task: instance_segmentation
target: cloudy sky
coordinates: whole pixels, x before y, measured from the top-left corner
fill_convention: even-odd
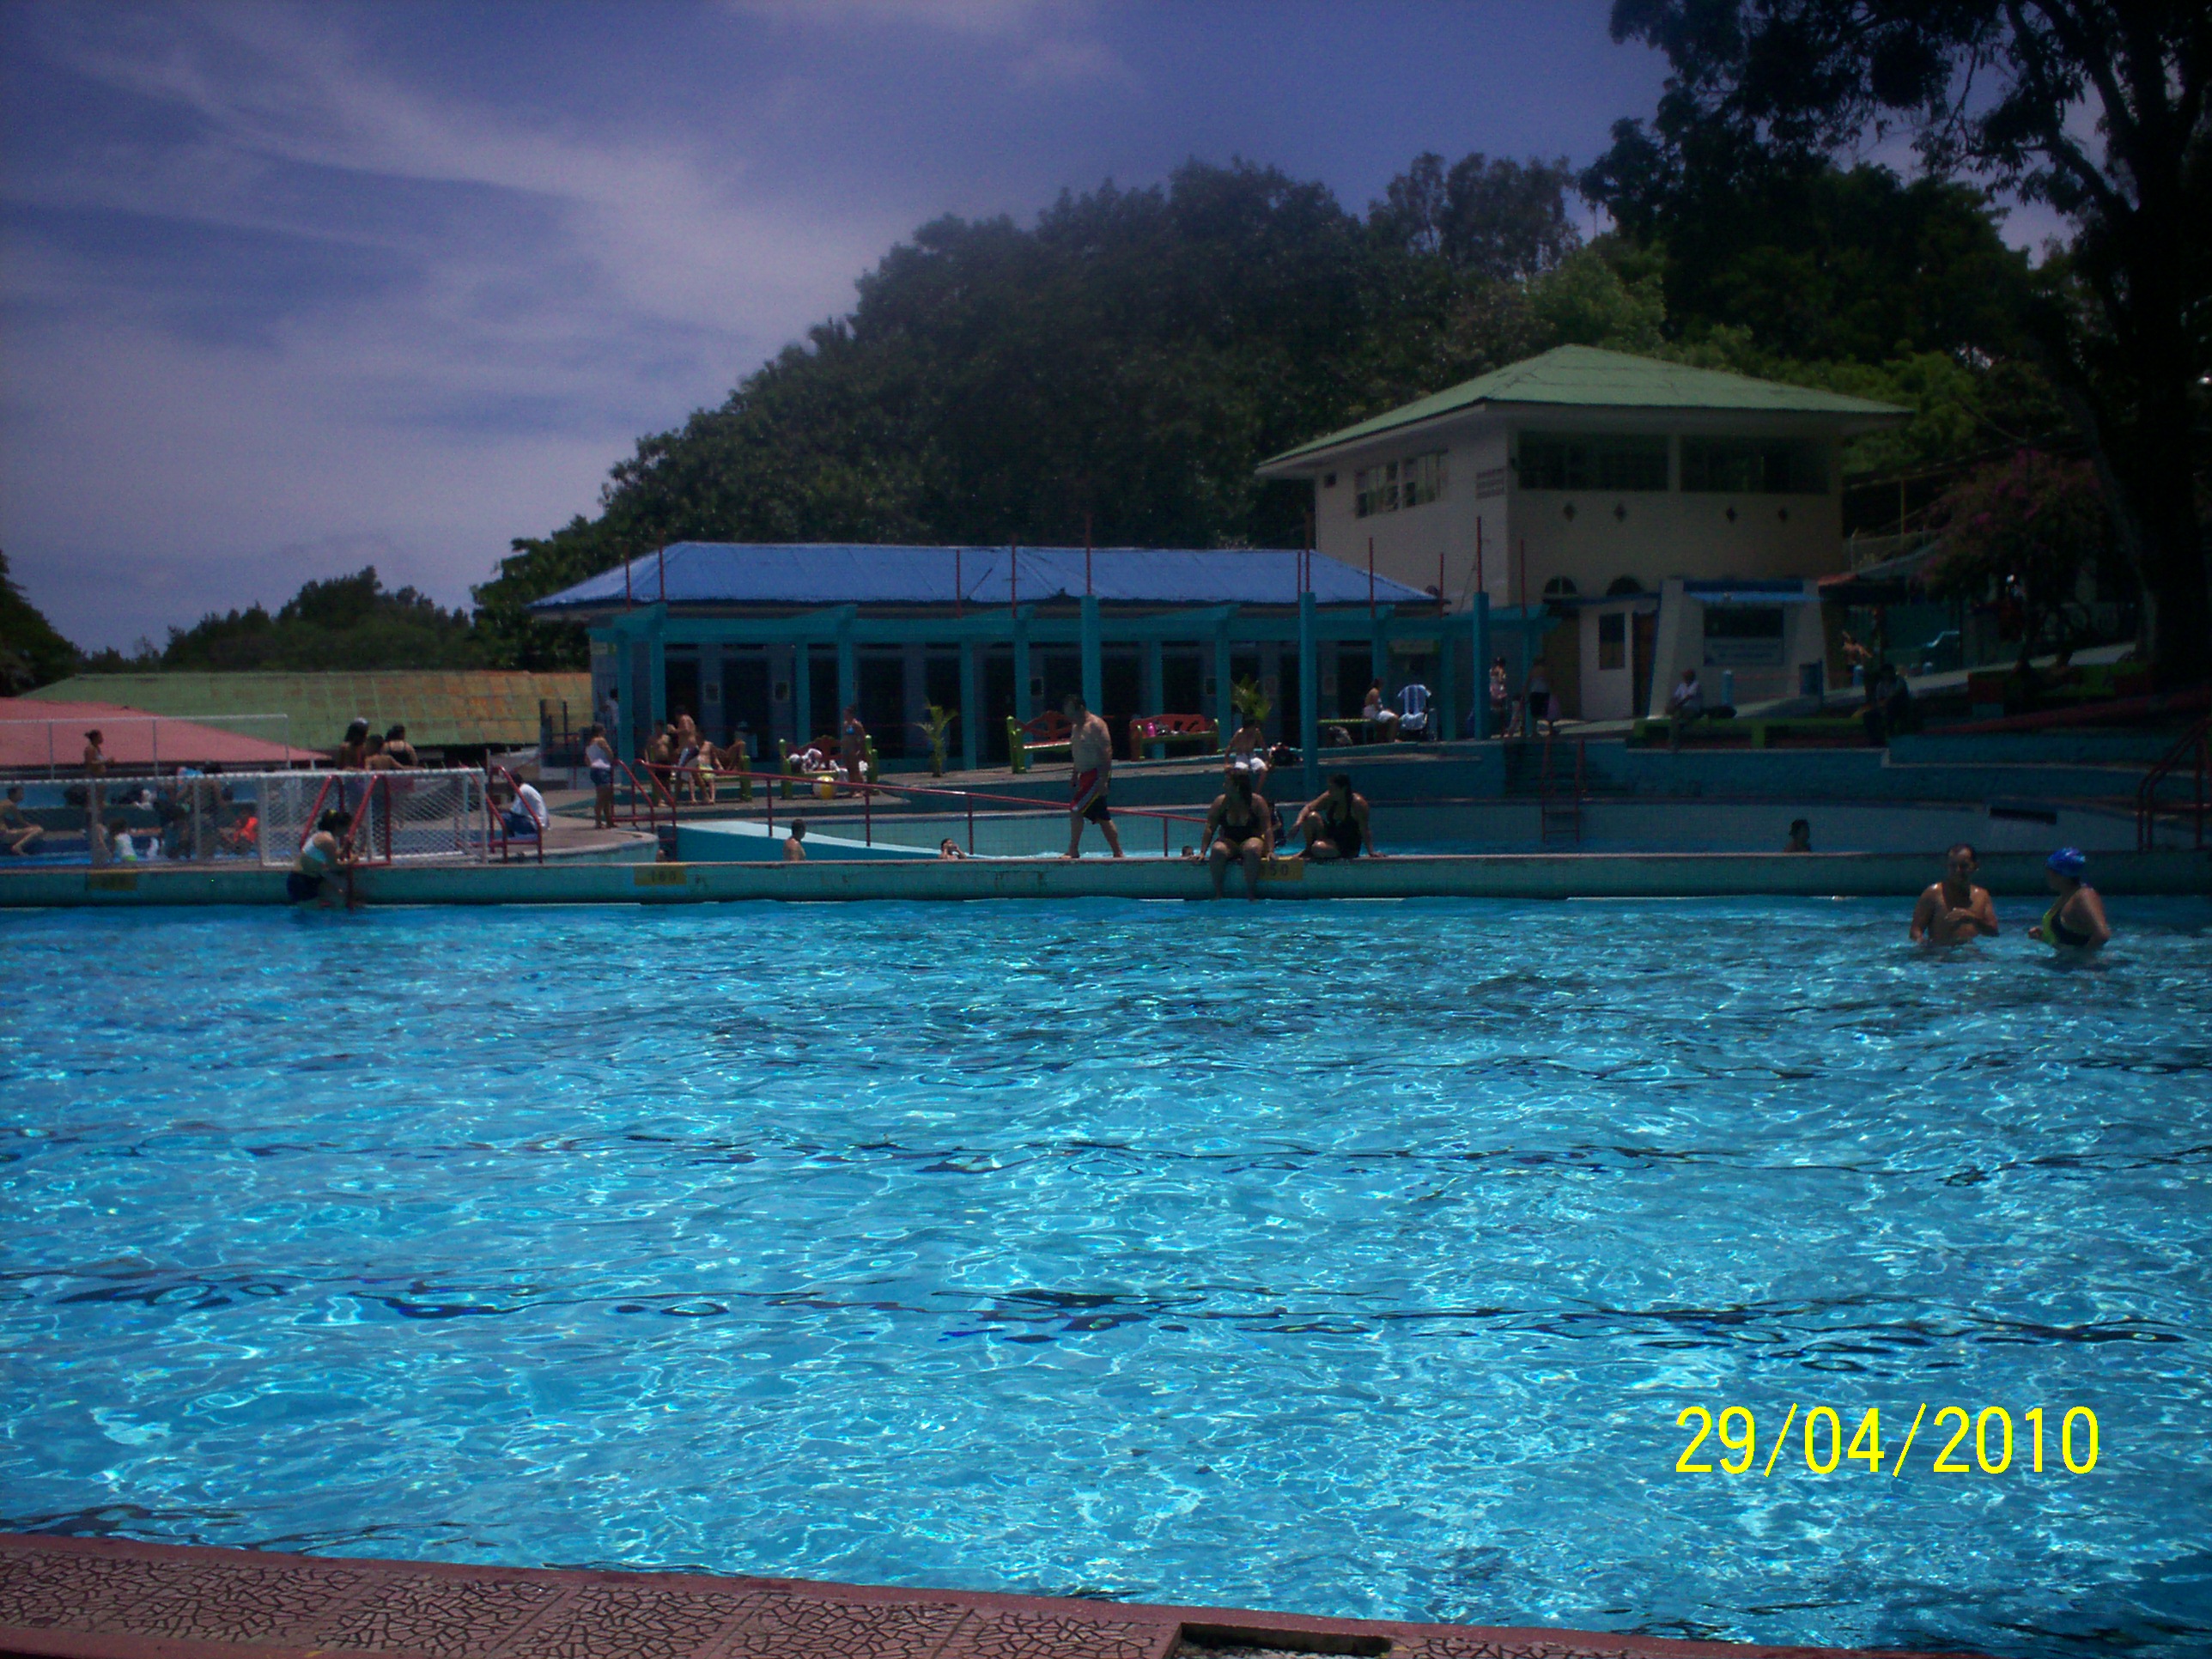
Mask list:
[[[1155,183],[1184,158],[1249,158],[1326,182],[1358,209],[1419,150],[1591,157],[1616,116],[1649,112],[1662,73],[1651,53],[1608,40],[1604,1],[1360,0],[381,0],[370,5],[0,0],[0,543],[29,595],[82,646],[118,645],[364,563],[459,604],[519,534],[543,533],[592,506],[608,468],[642,433],[676,424],[814,322],[848,308],[854,278],[915,226],[942,213],[1030,216],[1065,186]]]

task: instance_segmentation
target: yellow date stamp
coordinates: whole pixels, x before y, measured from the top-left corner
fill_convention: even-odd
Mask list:
[[[2017,1444],[2013,1415],[1996,1404],[1975,1411],[1957,1404],[1936,1409],[1925,1472],[1938,1475],[1999,1475],[2013,1471],[2043,1474],[2046,1468],[2047,1408],[2039,1404],[2021,1413]],[[1866,1407],[1847,1435],[1844,1413],[1824,1404],[1805,1410],[1799,1437],[1804,1470],[1812,1474],[1887,1473],[1892,1479],[1922,1468],[1909,1462],[1930,1407],[1923,1401],[1892,1460],[1886,1453],[1880,1407]],[[1680,1410],[1675,1425],[1692,1433],[1674,1464],[1676,1472],[1686,1474],[1745,1474],[1759,1463],[1761,1447],[1756,1414],[1744,1405],[1727,1405],[1717,1413],[1694,1404]],[[2098,1419],[2088,1407],[2074,1406],[2064,1412],[2051,1439],[2067,1472],[2086,1474],[2097,1468],[2100,1449]],[[1800,1420],[1801,1405],[1791,1401],[1780,1431],[1766,1443],[1759,1478],[1771,1478],[1779,1462],[1786,1473],[1794,1474],[1796,1459],[1783,1459]],[[1938,1450],[1935,1443],[1948,1431]]]

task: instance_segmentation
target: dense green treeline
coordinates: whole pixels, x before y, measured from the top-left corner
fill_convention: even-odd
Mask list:
[[[647,437],[612,473],[597,515],[517,543],[495,580],[477,590],[483,646],[495,659],[532,666],[579,660],[573,635],[526,625],[527,602],[672,539],[1071,542],[1203,546],[1293,544],[1304,537],[1302,492],[1253,477],[1258,461],[1298,441],[1560,343],[1610,345],[1896,399],[1921,411],[1912,427],[1863,447],[1852,464],[1877,470],[1936,460],[2057,425],[2058,407],[2023,353],[2021,320],[2035,279],[1976,191],[1862,167],[1777,180],[1771,200],[1747,213],[1637,181],[1582,180],[1620,199],[1623,230],[1585,244],[1569,209],[1577,182],[1565,163],[1420,156],[1362,216],[1321,187],[1258,166],[1188,164],[1161,187],[1064,195],[1031,226],[945,218],[925,227],[862,279],[854,311],[815,330],[679,428]]]
[[[469,615],[460,610],[447,611],[411,587],[386,591],[373,565],[349,575],[307,582],[273,615],[260,605],[222,614],[209,613],[190,629],[172,628],[165,647],[144,643],[130,655],[112,649],[85,659],[82,665],[90,672],[165,670],[319,672],[466,668],[490,665]]]

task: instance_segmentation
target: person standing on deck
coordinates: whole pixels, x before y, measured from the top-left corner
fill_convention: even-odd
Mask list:
[[[1112,823],[1108,800],[1112,759],[1112,738],[1105,720],[1088,710],[1082,696],[1071,693],[1063,701],[1063,711],[1070,724],[1070,750],[1072,770],[1071,830],[1066,858],[1072,860],[1080,857],[1080,842],[1085,821],[1100,826],[1114,858],[1124,856],[1117,830]]]
[[[104,752],[104,736],[100,729],[87,730],[80,763],[85,777],[87,827],[91,861],[94,866],[106,863],[106,848],[101,818],[104,799],[104,779],[109,765]]]
[[[1946,877],[1923,891],[1909,924],[1909,938],[1915,943],[1947,946],[1996,935],[2000,931],[1989,890],[1973,883],[1978,860],[1973,847],[1961,842],[1948,850]]]

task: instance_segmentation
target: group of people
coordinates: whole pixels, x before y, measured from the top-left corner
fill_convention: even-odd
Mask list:
[[[1262,866],[1274,857],[1283,834],[1280,814],[1261,792],[1268,774],[1257,720],[1249,716],[1226,757],[1224,787],[1210,806],[1201,839],[1217,897],[1224,892],[1227,871],[1233,863],[1243,868],[1248,898],[1259,898]],[[1097,824],[1114,858],[1125,856],[1109,802],[1113,761],[1111,728],[1078,694],[1069,694],[1061,705],[1070,727],[1071,794],[1068,859],[1079,858],[1085,825]],[[1323,793],[1303,808],[1289,829],[1290,837],[1305,842],[1300,856],[1317,861],[1380,855],[1374,843],[1369,804],[1353,790],[1347,773],[1332,773]],[[940,848],[940,856],[961,856],[949,840]]]
[[[1907,933],[1912,942],[1934,946],[1956,945],[1998,934],[2000,928],[1990,894],[1974,880],[1979,866],[1975,848],[1962,842],[1948,849],[1945,876],[1924,890],[1914,908]],[[2057,849],[2045,861],[2045,880],[2054,899],[2028,936],[2047,945],[2087,954],[2099,950],[2113,937],[2100,897],[2087,879],[2087,860],[2081,851],[2071,847]]]
[[[380,735],[374,732],[368,720],[357,717],[349,724],[337,753],[336,763],[339,770],[392,771],[418,769],[423,764],[407,735],[405,724],[393,723]]]

